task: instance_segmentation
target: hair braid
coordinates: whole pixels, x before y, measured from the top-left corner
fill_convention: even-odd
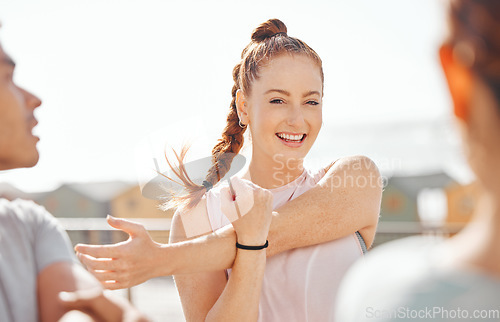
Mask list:
[[[206,179],[211,185],[214,185],[222,179],[229,170],[232,161],[242,148],[244,141],[244,133],[246,128],[240,127],[236,106],[236,94],[239,87],[239,74],[241,64],[237,64],[233,70],[233,74],[234,84],[232,90],[232,99],[227,117],[227,123],[222,133],[222,137],[212,150],[212,165],[208,172]],[[174,153],[179,164],[178,168],[173,167],[167,158],[167,162],[176,176],[180,178],[187,192],[186,194],[178,196],[174,195],[172,200],[164,204],[162,208],[167,209],[175,207],[184,206],[189,209],[195,206],[202,198],[206,190],[205,186],[195,184],[189,177],[184,166],[184,161],[188,148],[184,146],[179,156],[174,150]]]
[[[222,179],[229,170],[232,161],[236,154],[241,150],[244,140],[244,133],[247,127],[243,128],[239,125],[239,119],[236,107],[236,94],[239,87],[239,76],[241,64],[237,64],[233,70],[233,76],[234,84],[231,92],[232,94],[232,99],[226,121],[226,125],[222,133],[222,137],[214,147],[212,150],[212,158],[213,165],[209,170],[206,179],[209,182],[214,185]]]

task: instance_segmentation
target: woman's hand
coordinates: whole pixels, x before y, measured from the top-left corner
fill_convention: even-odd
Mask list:
[[[249,181],[234,176],[231,180],[231,186],[236,197],[234,201],[230,187],[221,188],[221,208],[223,213],[231,220],[237,236],[238,243],[251,246],[263,245],[266,241],[272,218],[272,208],[273,196],[271,192],[256,185]]]
[[[112,245],[86,245],[80,244],[76,245],[75,249],[80,260],[88,269],[102,284],[105,288],[112,289],[119,289],[126,288],[143,283],[149,279],[157,276],[155,270],[157,266],[154,262],[157,252],[160,248],[160,244],[153,241],[145,229],[143,225],[129,221],[108,216],[107,221],[113,227],[121,230],[129,234],[130,238],[126,241]]]

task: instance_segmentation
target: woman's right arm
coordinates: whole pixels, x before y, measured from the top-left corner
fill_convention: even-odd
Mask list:
[[[188,321],[256,321],[258,317],[258,310],[262,281],[265,269],[266,259],[266,250],[244,250],[238,249],[232,268],[232,273],[227,281],[225,271],[215,271],[202,273],[178,275],[174,276],[186,319]],[[255,204],[248,214],[233,223],[239,243],[249,245],[261,245],[265,243],[271,219],[272,195],[267,191],[258,191],[255,195]],[[186,239],[181,219],[181,215],[179,211],[174,216],[171,231],[171,243],[179,242]]]

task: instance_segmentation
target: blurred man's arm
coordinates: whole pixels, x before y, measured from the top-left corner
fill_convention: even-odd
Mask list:
[[[73,310],[77,310],[84,313],[79,315],[71,314],[71,320],[74,322],[78,315],[79,321],[143,321],[147,321],[146,317],[138,312],[129,302],[122,298],[103,293],[102,285],[89,273],[78,264],[70,262],[56,262],[43,269],[39,274],[37,279],[39,316],[40,321],[57,321],[67,312]]]

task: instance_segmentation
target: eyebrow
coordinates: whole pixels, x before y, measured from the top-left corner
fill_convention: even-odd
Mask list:
[[[290,92],[287,91],[282,89],[271,89],[267,91],[266,90],[265,94],[269,94],[270,93],[275,92],[288,96],[290,96]],[[307,97],[313,95],[319,95],[321,94],[317,91],[310,91],[303,94],[303,97]]]
[[[307,97],[312,95],[316,95],[321,96],[319,92],[317,91],[310,91],[306,93],[302,96],[305,97]]]

